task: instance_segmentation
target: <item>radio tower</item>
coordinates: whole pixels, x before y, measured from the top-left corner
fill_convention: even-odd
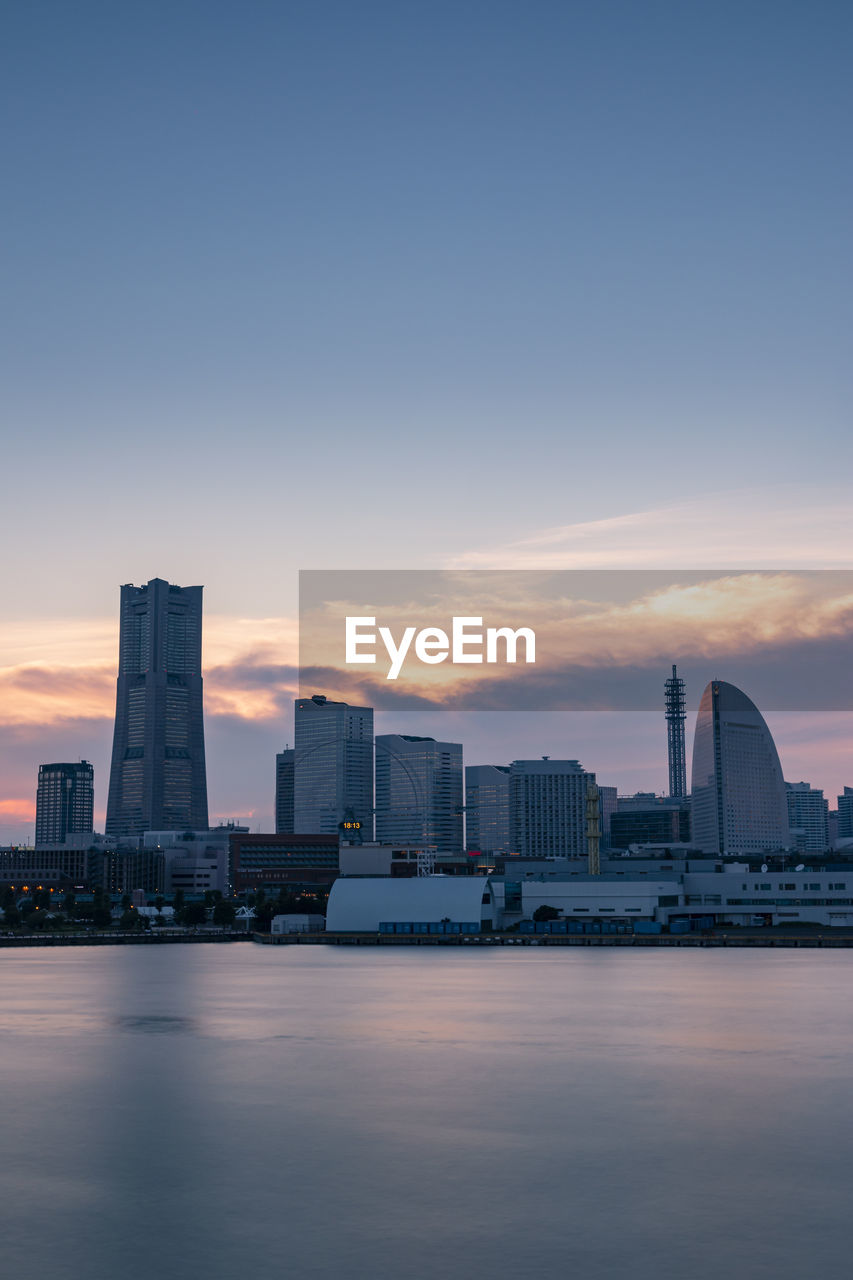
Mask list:
[[[672,678],[665,680],[665,716],[667,724],[669,779],[669,795],[674,798],[684,798],[687,792],[686,781],[685,738],[685,684],[683,679],[677,677],[676,665],[672,665]]]

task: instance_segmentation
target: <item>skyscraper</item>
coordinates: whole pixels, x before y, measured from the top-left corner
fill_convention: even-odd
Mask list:
[[[778,754],[767,724],[752,701],[735,686],[715,680],[706,687],[698,711],[694,741],[692,785],[692,843],[709,854],[760,853],[788,846],[790,840],[786,794]]]
[[[842,794],[837,797],[837,819],[838,829],[837,834],[839,839],[846,839],[853,838],[853,787],[844,786]]]
[[[470,851],[476,851],[488,854],[511,852],[509,829],[509,766],[489,765],[465,767],[466,848]]]
[[[802,852],[823,852],[829,848],[829,829],[828,804],[821,789],[812,788],[807,782],[791,783],[785,782],[788,813],[788,821],[793,847]]]
[[[463,752],[461,744],[436,741],[432,738],[409,735],[385,734],[376,737],[376,838],[381,842],[420,847],[433,847],[439,856],[461,855],[463,848]]]
[[[202,586],[182,588],[156,578],[141,587],[122,585],[116,713],[106,823],[107,834],[137,836],[148,830],[207,830],[208,822],[201,669]]]
[[[513,852],[531,857],[584,857],[587,853],[586,828],[587,786],[595,782],[595,774],[586,772],[577,760],[557,760],[544,757],[540,760],[515,760],[510,767],[510,841]]]
[[[276,834],[292,834],[294,830],[294,749],[287,749],[276,754],[275,816]]]
[[[294,790],[294,829],[296,833],[341,835],[345,838],[373,838],[373,709],[329,700],[321,694],[295,700]]]
[[[74,763],[61,763],[43,764],[39,768],[36,809],[35,845],[63,843],[68,835],[93,832],[93,766],[87,760]]]

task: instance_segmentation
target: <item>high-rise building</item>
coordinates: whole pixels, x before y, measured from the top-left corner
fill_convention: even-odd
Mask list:
[[[294,828],[296,833],[333,835],[352,840],[373,839],[373,709],[329,700],[321,694],[295,700],[294,790]]]
[[[618,810],[618,789],[614,786],[599,786],[599,804],[601,839],[601,845],[605,850],[611,846],[611,823],[613,814]]]
[[[789,846],[790,840],[786,794],[778,754],[770,730],[754,703],[744,693],[731,684],[715,680],[706,686],[698,711],[694,740],[692,784],[692,843],[704,852],[721,854],[760,853]]]
[[[276,834],[290,834],[294,832],[294,749],[287,749],[276,754],[275,816]]]
[[[530,857],[583,857],[587,855],[586,825],[587,786],[595,781],[595,775],[584,770],[577,760],[556,760],[544,757],[539,760],[515,760],[510,767],[510,841],[513,852]]]
[[[39,845],[64,843],[69,835],[93,832],[93,766],[87,760],[74,763],[58,763],[44,764],[39,767],[36,807],[35,844]]]
[[[802,852],[823,852],[829,848],[828,804],[821,789],[812,788],[807,782],[791,783],[785,782],[789,826],[792,845],[795,849]]]
[[[685,722],[686,716],[685,681],[677,676],[677,667],[672,665],[672,678],[665,680],[665,716],[667,724],[669,784],[669,795],[674,798],[683,798],[687,793],[686,773]]]
[[[116,713],[106,823],[107,834],[136,836],[148,830],[204,830],[208,825],[201,663],[202,621],[202,586],[182,588],[156,578],[141,587],[122,585]]]
[[[511,853],[509,826],[509,766],[491,765],[465,767],[466,849],[472,852],[478,851],[486,854]]]
[[[460,855],[463,849],[463,757],[461,744],[435,741],[432,737],[386,734],[376,737],[376,837],[379,842],[417,847],[433,848],[438,856]]]
[[[842,794],[837,797],[838,806],[837,813],[838,830],[837,835],[839,839],[848,839],[853,838],[853,787],[845,786]]]

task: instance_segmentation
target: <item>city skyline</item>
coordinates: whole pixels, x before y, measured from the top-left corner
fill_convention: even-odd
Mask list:
[[[417,732],[429,736],[454,737],[463,744],[465,764],[508,764],[513,760],[547,755],[585,759],[604,785],[616,785],[620,794],[645,791],[666,792],[667,777],[666,729],[664,718],[664,677],[670,673],[662,669],[653,693],[659,702],[658,712],[612,712],[490,713],[474,714],[417,710],[377,713],[377,734]],[[779,742],[786,782],[806,781],[824,790],[832,806],[853,772],[844,766],[851,758],[846,713],[778,712],[771,717],[774,736]],[[256,808],[211,807],[211,823],[226,820],[247,821],[254,829],[274,831],[275,758],[284,742],[293,739],[292,723],[287,725],[292,701],[282,708],[281,698],[295,686],[286,686],[272,698],[273,715],[243,718],[251,727],[262,726],[247,760],[243,759],[245,793],[258,797]],[[27,843],[26,799],[24,795],[24,822],[14,817],[0,826],[5,843]],[[92,750],[95,732],[103,739],[105,715],[91,720],[86,757],[105,760],[105,746]],[[103,830],[105,767],[95,774],[96,826]],[[687,751],[690,755],[697,711],[696,690],[687,689]],[[235,763],[228,738],[220,739],[220,772],[230,774]],[[499,759],[495,747],[495,726],[499,724],[506,757]],[[69,739],[45,729],[40,740],[48,744]],[[253,691],[261,700],[270,693],[256,683]],[[612,756],[613,744],[618,742],[622,753],[620,758]],[[218,705],[214,679],[213,704]],[[840,747],[831,760],[834,742]],[[115,668],[109,683],[115,688]],[[235,695],[226,685],[225,697]],[[559,719],[566,728],[554,728]],[[267,620],[270,634],[275,627]]]

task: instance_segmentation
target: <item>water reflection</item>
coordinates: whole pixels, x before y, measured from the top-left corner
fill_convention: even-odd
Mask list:
[[[703,952],[681,954],[515,950],[471,953],[246,946],[101,949],[4,954],[0,1010],[5,1108],[0,1204],[49,1206],[49,1229],[38,1236],[38,1271],[72,1280],[141,1280],[153,1271],[222,1280],[268,1265],[304,1277],[514,1277],[579,1270],[592,1279],[670,1277],[796,1280],[823,1268],[847,1274],[848,1167],[853,1139],[848,1079],[853,1045],[853,953]],[[12,1230],[4,1245],[10,1274],[34,1275],[32,1242]]]

